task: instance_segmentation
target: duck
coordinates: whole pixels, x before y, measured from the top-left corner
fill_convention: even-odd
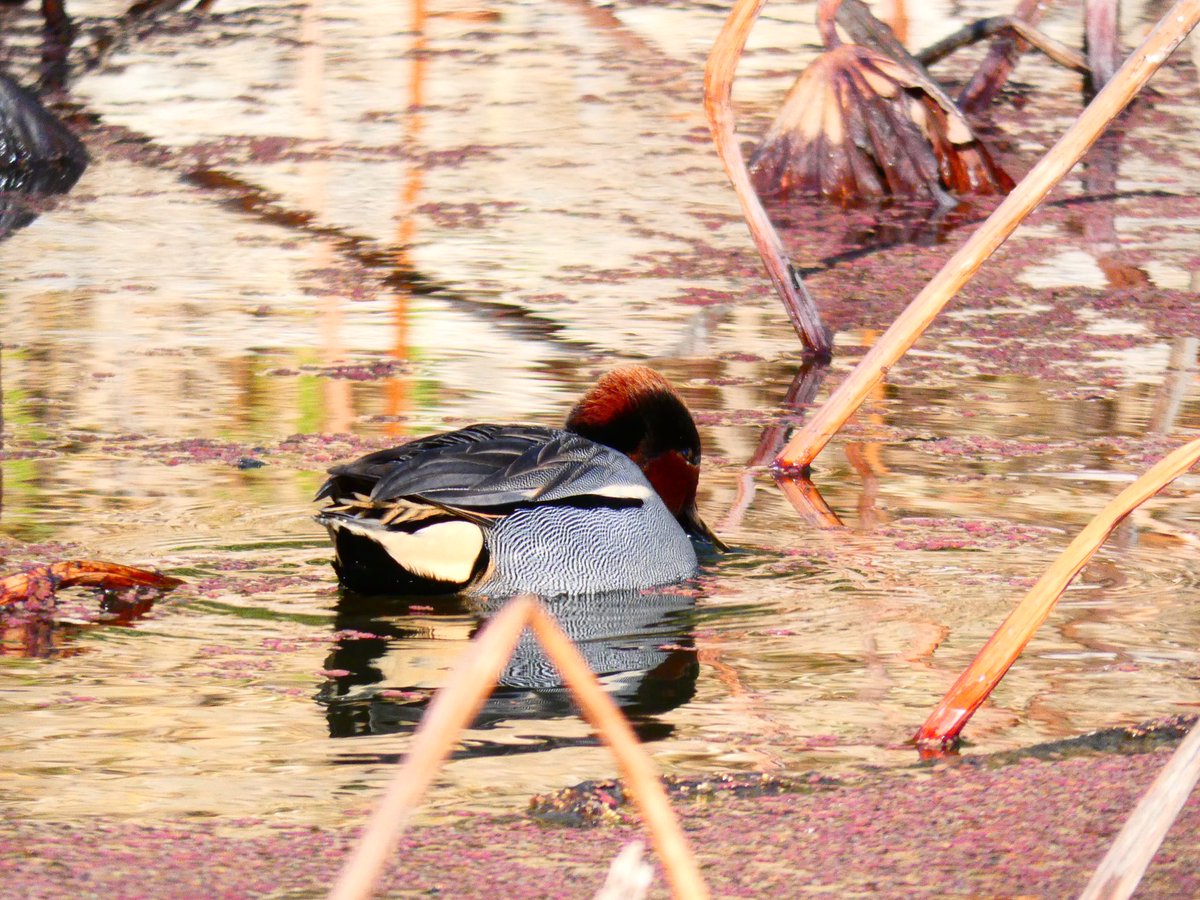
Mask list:
[[[700,437],[690,411],[668,378],[643,365],[626,365],[605,373],[572,408],[562,429],[524,424],[478,424],[425,437],[333,467],[315,499],[327,502],[315,518],[327,529],[335,550],[333,564],[342,585],[359,594],[468,594],[502,596],[529,591],[544,596],[587,594],[665,586],[694,576],[699,562],[693,541],[723,551],[726,547],[699,518],[696,499],[701,459]]]

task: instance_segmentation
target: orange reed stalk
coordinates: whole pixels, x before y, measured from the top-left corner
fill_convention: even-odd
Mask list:
[[[946,304],[1077,162],[1200,20],[1200,0],[1181,0],[1174,5],[1063,136],[917,296],[812,418],[799,430],[777,458],[776,465],[786,469],[804,469],[814,459],[864,401],[871,390],[918,339]]]
[[[511,600],[486,626],[456,665],[446,686],[437,693],[426,712],[413,740],[412,747],[371,817],[358,843],[343,867],[328,900],[359,900],[370,897],[381,873],[412,813],[443,762],[453,750],[460,732],[471,723],[493,688],[536,604],[536,600],[527,595]]]
[[[799,275],[788,260],[781,241],[752,186],[746,164],[737,141],[732,103],[732,86],[738,62],[751,29],[766,0],[737,0],[710,53],[705,71],[705,110],[716,149],[736,193],[756,247],[793,326],[807,350],[817,358],[828,359],[832,351],[832,344],[815,303]]]
[[[577,648],[543,607],[539,605],[532,612],[530,626],[578,703],[584,716],[597,730],[617,759],[629,790],[647,827],[675,897],[698,900],[709,897],[709,893],[680,826],[649,756],[640,744],[627,720],[601,686]]]
[[[972,662],[962,673],[916,734],[918,746],[928,750],[942,749],[954,741],[975,711],[989,695],[1047,617],[1068,585],[1122,520],[1132,511],[1190,468],[1200,457],[1199,438],[1177,449],[1161,460],[1122,491],[1091,521],[1044,574],[987,642]]]

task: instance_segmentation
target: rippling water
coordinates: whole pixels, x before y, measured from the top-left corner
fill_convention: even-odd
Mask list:
[[[716,8],[507,4],[409,7],[345,2],[221,9],[217,24],[151,38],[76,84],[77,97],[104,122],[90,134],[95,159],[74,194],[0,247],[7,279],[0,303],[4,435],[0,549],[6,570],[37,559],[90,556],[163,568],[189,583],[129,625],[102,617],[91,595],[65,596],[63,622],[37,636],[35,658],[15,630],[0,643],[1,805],[14,816],[249,816],[325,822],[370,801],[409,741],[413,724],[487,613],[465,602],[364,604],[339,596],[309,501],[327,465],[389,441],[478,420],[557,422],[599,371],[620,360],[648,359],[675,380],[701,420],[707,458],[700,507],[734,548],[682,591],[560,612],[666,772],[791,771],[912,762],[906,738],[1024,590],[1111,495],[1199,425],[1194,324],[1178,311],[1195,300],[1199,173],[1192,64],[1185,58],[1161,80],[1162,100],[1136,120],[1122,154],[1122,192],[1106,206],[1116,245],[1089,238],[1087,211],[1059,201],[1018,234],[817,462],[816,483],[845,528],[826,532],[803,522],[761,467],[746,469],[804,411],[785,408],[799,347],[770,295],[704,133],[698,69],[721,18]],[[1189,708],[1197,703],[1200,480],[1186,476],[1117,531],[968,730],[969,752],[1018,746]],[[526,645],[440,780],[429,807],[516,808],[529,794],[612,773],[612,762]],[[839,331],[832,385],[950,250],[940,242],[849,246],[850,236],[883,235],[863,214],[787,211],[789,242]],[[807,14],[763,23],[738,87],[748,132],[762,122],[811,32]],[[1027,59],[1015,91],[1040,114],[1011,156],[1017,174],[1070,117],[1073,79]],[[1135,298],[1096,275],[1113,255],[1147,279]],[[930,34],[960,20],[947,4],[931,4]],[[1049,29],[1075,39],[1065,13]]]

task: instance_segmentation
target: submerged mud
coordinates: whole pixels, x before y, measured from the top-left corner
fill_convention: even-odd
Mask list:
[[[713,895],[741,897],[854,894],[1067,896],[1079,892],[1120,825],[1121,819],[1167,758],[1171,747],[1151,751],[1143,738],[1139,752],[1121,754],[1052,750],[982,765],[938,765],[926,770],[784,780],[759,776],[673,782],[672,798]],[[99,822],[38,825],[9,820],[0,825],[0,844],[6,888],[18,895],[136,894],[149,881],[163,897],[322,894],[331,884],[356,835],[355,827],[296,827],[245,817],[208,822],[167,822],[150,825]],[[617,785],[594,785],[586,790],[595,806],[608,809],[600,829],[540,824],[527,816],[463,815],[404,834],[380,887],[388,895],[591,897],[599,889],[611,859],[641,831],[606,804]],[[1199,889],[1197,831],[1200,804],[1191,801],[1168,836],[1138,894],[1145,897],[1190,896]],[[667,896],[660,872],[652,896]]]

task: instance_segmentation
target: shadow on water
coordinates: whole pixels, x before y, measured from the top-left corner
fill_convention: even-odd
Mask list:
[[[954,232],[977,225],[986,219],[991,209],[990,198],[978,198],[942,205],[927,201],[904,199],[862,204],[847,208],[821,203],[814,195],[794,194],[783,200],[774,200],[769,207],[780,232],[819,236],[819,263],[802,268],[801,276],[810,277],[833,267],[872,257],[884,252],[906,246],[929,248],[946,244]]]
[[[332,738],[410,732],[416,727],[434,693],[420,664],[420,641],[436,640],[458,655],[486,620],[503,605],[503,600],[483,601],[457,597],[420,601],[434,607],[396,598],[364,597],[345,591],[337,607],[334,625],[339,640],[325,663],[329,678],[315,697],[324,710]],[[693,643],[695,597],[687,593],[628,591],[598,595],[557,597],[543,601],[565,631],[571,637],[612,698],[630,718],[641,740],[657,740],[667,737],[673,728],[653,718],[684,704],[693,697],[700,669]],[[532,634],[525,631],[473,725],[475,731],[492,729],[515,720],[549,720],[577,715],[576,708],[559,675]],[[518,744],[470,740],[457,758],[535,752],[567,745],[595,746],[595,738],[548,737]],[[444,625],[460,639],[447,641],[433,633]]]

